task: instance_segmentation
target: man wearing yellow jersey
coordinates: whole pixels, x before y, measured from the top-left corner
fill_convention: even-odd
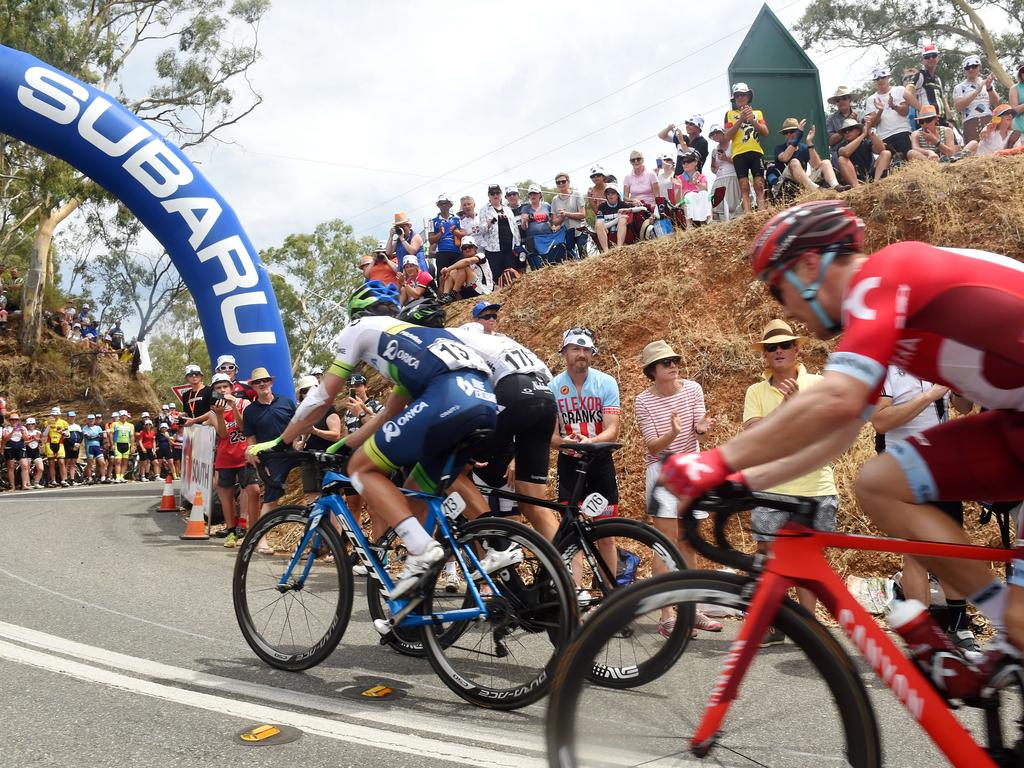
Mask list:
[[[124,476],[135,440],[135,429],[128,416],[127,411],[121,410],[117,418],[110,426],[111,433],[112,453],[115,474],[114,483],[126,483]]]
[[[764,200],[764,150],[760,143],[760,137],[768,135],[769,129],[760,110],[753,109],[751,105],[753,93],[746,83],[738,82],[732,85],[732,93],[734,108],[728,111],[725,118],[726,139],[732,141],[732,160],[740,186],[743,209],[746,214],[751,211],[749,175],[753,177],[757,205],[759,209],[763,208]]]
[[[59,485],[63,487],[69,487],[66,479],[65,452],[63,443],[69,423],[62,418],[60,406],[52,406],[50,413],[50,418],[44,426],[44,434],[43,453],[49,468],[49,483],[50,487],[58,485],[57,476],[58,468],[60,478]]]

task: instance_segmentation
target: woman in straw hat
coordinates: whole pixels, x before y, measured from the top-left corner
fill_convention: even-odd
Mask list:
[[[698,383],[679,376],[680,357],[665,340],[657,340],[648,344],[642,352],[641,360],[645,376],[653,383],[637,396],[635,406],[637,422],[646,446],[646,493],[650,495],[660,474],[662,455],[667,454],[699,451],[698,436],[706,433],[714,424],[714,419],[706,414],[703,391]],[[682,538],[679,528],[676,499],[664,489],[658,489],[660,503],[651,519],[652,524],[674,542],[682,553],[689,567],[694,567],[696,560],[692,547]],[[658,631],[665,636],[670,635],[674,627],[675,617],[670,606],[662,610]],[[721,631],[722,624],[697,611],[695,628],[707,631]],[[653,568],[655,575],[665,572],[665,565],[655,558]]]
[[[394,215],[394,222],[386,243],[385,252],[389,259],[395,259],[399,265],[404,265],[404,256],[411,255],[415,256],[419,264],[421,271],[428,271],[429,267],[425,256],[422,236],[418,233],[413,232],[412,224],[405,212],[399,212]]]

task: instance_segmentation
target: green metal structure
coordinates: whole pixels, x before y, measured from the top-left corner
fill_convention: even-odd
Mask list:
[[[777,144],[783,140],[778,132],[785,117],[808,118],[807,131],[813,125],[818,126],[814,145],[822,158],[828,158],[828,148],[824,109],[818,70],[805,51],[767,5],[763,5],[729,66],[729,82],[746,82],[753,91],[753,107],[762,111],[771,133],[761,140],[767,159]]]

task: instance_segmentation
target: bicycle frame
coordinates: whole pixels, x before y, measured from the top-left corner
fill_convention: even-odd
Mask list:
[[[438,622],[465,621],[488,615],[488,610],[473,579],[467,577],[474,569],[482,574],[487,585],[495,595],[498,590],[489,575],[480,568],[480,562],[472,548],[458,546],[442,507],[444,499],[434,495],[402,488],[403,495],[421,499],[427,503],[426,527],[430,530],[436,527],[441,531],[442,539],[450,544],[464,576],[467,588],[477,607],[466,608],[423,615],[410,613],[420,601],[413,598],[388,599],[388,606],[392,616],[401,617],[398,626],[405,628],[417,627]],[[319,528],[327,513],[333,513],[342,523],[344,532],[361,561],[388,594],[395,585],[341,495],[325,492],[313,505],[306,531],[279,582],[280,587],[287,588],[289,576],[293,573],[303,552],[308,548],[314,553],[319,545]],[[323,481],[324,488],[347,483],[349,478],[332,471],[326,471]],[[308,576],[315,558],[310,556],[304,564],[300,579],[303,583]]]
[[[845,634],[912,717],[953,764],[995,768],[995,763],[953,714],[949,705],[922,673],[850,593],[824,558],[824,548],[836,548],[908,554],[912,555],[1006,562],[1014,558],[1015,550],[967,545],[884,538],[872,536],[821,532],[791,521],[781,528],[759,576],[746,617],[724,663],[701,720],[690,742],[697,754],[705,754],[711,749],[746,673],[759,649],[760,641],[775,618],[789,587],[802,587],[812,591],[834,617]]]

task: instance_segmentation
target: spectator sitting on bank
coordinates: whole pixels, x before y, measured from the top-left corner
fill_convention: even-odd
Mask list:
[[[400,305],[404,306],[410,302],[417,300],[426,295],[437,295],[433,287],[433,278],[429,272],[420,271],[419,263],[414,254],[404,257],[403,269],[400,278]]]
[[[82,329],[82,337],[89,343],[91,347],[95,347],[98,340],[98,320],[92,319],[85,328]]]
[[[769,130],[761,111],[752,107],[753,92],[746,83],[738,82],[732,85],[733,108],[726,113],[725,120],[726,137],[732,141],[732,157],[741,191],[741,202],[745,213],[751,210],[749,176],[753,176],[756,204],[760,210],[764,206],[764,151],[759,138],[768,136]]]
[[[82,325],[78,322],[74,322],[70,331],[67,336],[68,340],[74,343],[78,343],[83,341]]]
[[[604,190],[605,196],[605,202],[599,205],[595,228],[599,249],[603,254],[609,250],[609,233],[615,233],[618,246],[624,245],[628,216],[622,211],[628,207],[619,194],[617,184],[607,183]]]
[[[775,167],[781,179],[794,181],[806,190],[813,191],[819,188],[818,182],[823,181],[833,190],[839,192],[847,190],[849,186],[839,184],[831,163],[825,163],[819,157],[813,144],[816,132],[816,126],[812,126],[806,137],[806,144],[802,141],[806,118],[799,121],[791,116],[784,121],[780,133],[785,139],[785,143],[775,146]]]
[[[838,147],[843,140],[842,125],[848,119],[859,120],[859,116],[852,106],[852,93],[847,86],[839,86],[834,94],[826,101],[835,108],[826,118],[826,131],[828,136],[831,158],[834,166],[838,171]]]
[[[605,202],[605,188],[607,181],[607,175],[602,166],[596,165],[591,168],[589,177],[593,185],[587,192],[586,196],[587,200],[587,205],[597,217],[599,207]]]
[[[488,201],[482,208],[478,216],[481,228],[481,236],[477,238],[478,246],[482,248],[491,269],[492,275],[500,286],[513,281],[520,276],[521,263],[517,249],[520,243],[518,212],[502,202],[502,188],[496,182],[488,186]]]
[[[630,154],[631,170],[623,183],[623,198],[631,205],[643,204],[651,208],[655,205],[655,198],[662,196],[656,175],[645,168],[643,154],[638,150],[633,150]]]
[[[542,265],[535,240],[535,236],[550,234],[552,230],[552,214],[550,204],[543,201],[541,188],[537,185],[531,184],[528,189],[528,202],[520,206],[520,230],[523,242],[527,251],[527,258],[532,269],[539,269]]]
[[[428,240],[431,245],[436,247],[436,267],[439,272],[460,259],[460,243],[464,233],[460,228],[460,222],[459,217],[451,214],[452,202],[445,193],[441,193],[436,202],[440,213],[431,220],[431,232],[428,236]]]
[[[684,131],[679,131],[674,123],[659,132],[658,137],[675,145],[677,158],[675,165],[675,170],[681,173],[681,165],[679,159],[688,148],[696,151],[699,159],[698,168],[702,173],[708,154],[708,141],[701,133],[704,123],[704,118],[700,115],[693,115],[684,121]]]
[[[999,97],[993,82],[993,75],[989,72],[984,78],[980,76],[981,60],[978,55],[968,55],[963,60],[963,69],[966,79],[953,88],[953,104],[961,119],[962,131],[964,141],[969,142],[980,138],[982,128],[991,122],[992,116],[992,109],[998,105]]]
[[[119,320],[115,320],[113,325],[110,330],[110,348],[118,352],[124,348],[124,333],[120,326]]]
[[[992,121],[981,130],[981,135],[976,152],[977,156],[992,154],[1004,148],[1011,149],[1007,145],[1012,129],[1012,121],[1015,113],[1010,104],[998,104],[993,111]],[[1020,146],[1023,142],[1018,139],[1015,145]]]
[[[865,119],[863,126],[854,119],[847,119],[842,126],[843,140],[838,149],[838,161],[840,172],[844,182],[851,187],[857,187],[863,182],[878,181],[888,169],[892,160],[892,151],[887,148],[877,133],[871,130],[877,117],[877,113],[870,113]]]
[[[491,293],[493,289],[493,278],[485,255],[479,252],[475,240],[470,236],[466,236],[462,238],[461,252],[462,258],[442,269],[440,277],[442,288],[438,303],[447,304],[461,298],[473,298]]]
[[[570,177],[566,172],[556,173],[555,181],[558,192],[552,198],[550,205],[553,217],[552,228],[564,230],[566,237],[567,254],[578,259],[585,257],[589,234],[586,228],[585,204],[582,196],[570,187]]]
[[[365,281],[376,280],[386,284],[399,285],[398,270],[397,264],[387,255],[385,242],[379,241],[377,247],[371,255],[361,257],[359,266]]]
[[[712,213],[714,221],[725,221],[740,215],[743,209],[740,197],[740,187],[731,156],[731,142],[726,136],[724,129],[718,125],[710,127],[709,136],[716,145],[711,152],[711,169],[715,176],[711,197],[712,203]]]
[[[1012,122],[1012,132],[1007,142],[1006,148],[1013,148],[1024,134],[1024,60],[1016,65],[1016,73],[1017,81],[1010,90],[1008,102],[1014,111],[1015,115]]]
[[[907,154],[907,160],[927,160],[937,162],[955,162],[966,154],[971,153],[977,148],[977,141],[970,142],[960,150],[954,128],[939,125],[939,117],[934,106],[927,104],[920,108],[916,119],[921,127],[911,135],[911,149]]]
[[[708,183],[706,178],[700,171],[698,167],[698,156],[695,150],[689,150],[679,156],[682,166],[681,173],[673,179],[673,186],[669,194],[669,202],[677,207],[681,204],[685,207],[686,217],[692,226],[701,226],[706,224],[711,215],[710,201],[707,193],[708,189]]]

